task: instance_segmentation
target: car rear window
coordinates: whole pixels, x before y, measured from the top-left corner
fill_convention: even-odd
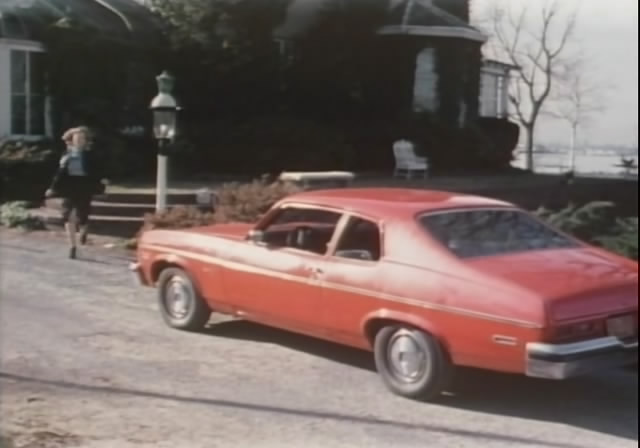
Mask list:
[[[577,247],[577,243],[571,239],[557,232],[526,213],[518,210],[493,210],[473,210],[455,211],[423,215],[419,217],[419,222],[424,229],[458,257],[469,258],[523,252],[537,250],[556,249]]]

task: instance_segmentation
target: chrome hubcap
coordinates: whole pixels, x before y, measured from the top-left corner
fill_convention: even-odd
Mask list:
[[[427,360],[424,352],[421,348],[411,332],[407,330],[400,330],[393,335],[389,342],[388,349],[388,363],[391,371],[396,378],[404,382],[415,382],[420,378],[427,368]]]
[[[166,294],[165,298],[166,308],[173,317],[179,319],[186,317],[191,297],[190,294],[189,288],[181,278],[175,277],[169,281],[166,287]]]

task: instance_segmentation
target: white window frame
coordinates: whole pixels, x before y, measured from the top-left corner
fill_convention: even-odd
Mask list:
[[[511,79],[510,72],[518,68],[506,64],[496,63],[493,61],[485,61],[481,69],[480,104],[481,115],[485,117],[491,117],[503,119],[509,118],[510,113],[508,91]],[[491,98],[486,98],[484,82],[488,81],[493,82],[495,91]],[[494,110],[494,114],[487,114],[487,108]],[[491,101],[491,106],[484,104],[487,101]]]
[[[11,138],[26,140],[41,140],[51,135],[51,128],[49,108],[49,100],[46,91],[42,93],[44,102],[44,134],[34,134],[30,133],[31,119],[31,86],[29,81],[31,78],[31,57],[26,57],[26,77],[25,94],[26,98],[25,113],[27,119],[25,124],[26,134],[17,134],[13,133],[12,125],[13,113],[12,104],[13,92],[11,84],[11,79],[13,67],[9,66],[9,121],[9,134]],[[0,42],[9,52],[9,61],[11,61],[11,52],[16,51],[24,52],[28,54],[33,53],[46,53],[46,49],[41,42],[17,39],[10,39],[0,38]]]

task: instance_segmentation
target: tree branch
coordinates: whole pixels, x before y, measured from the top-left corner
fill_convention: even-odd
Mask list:
[[[531,2],[527,2],[527,6],[515,13],[510,0],[502,0],[503,2],[493,6],[492,22],[493,40],[505,58],[512,64],[521,68],[518,77],[513,80],[509,95],[509,101],[514,110],[514,117],[526,130],[529,135],[527,151],[532,151],[533,132],[538,118],[543,111],[544,105],[552,95],[554,84],[561,76],[562,61],[566,56],[577,22],[577,10],[572,12],[568,17],[562,12],[559,0],[550,0],[539,9],[539,16],[530,14]],[[578,104],[582,111],[589,109],[582,94],[579,98],[574,95],[574,104]],[[553,112],[561,115],[561,110]]]

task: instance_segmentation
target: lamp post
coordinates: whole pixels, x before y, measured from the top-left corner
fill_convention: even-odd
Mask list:
[[[153,126],[154,136],[158,142],[157,168],[156,205],[156,212],[162,212],[166,210],[167,202],[167,173],[168,157],[167,150],[170,142],[175,138],[177,125],[177,113],[180,108],[172,95],[175,80],[168,72],[165,71],[156,78],[158,89],[158,93],[151,103],[150,108],[153,114]]]

